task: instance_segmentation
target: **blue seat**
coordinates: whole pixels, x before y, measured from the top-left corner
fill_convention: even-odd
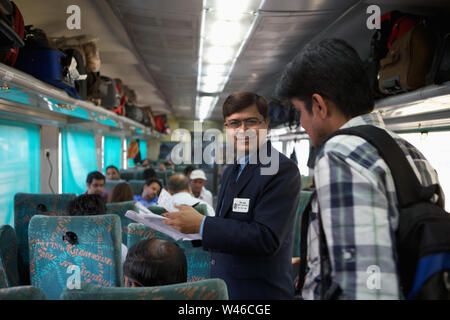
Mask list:
[[[193,247],[191,241],[174,241],[174,239],[158,231],[139,223],[131,223],[128,227],[128,237],[127,244],[129,249],[136,243],[142,240],[157,238],[168,240],[176,243],[183,249],[186,256],[188,269],[187,272],[187,282],[202,280],[210,278],[210,263],[211,257],[209,251],[205,251],[202,247]]]
[[[12,287],[8,288],[0,289],[0,300],[46,300],[45,293],[41,289],[31,286],[18,286],[16,287]]]
[[[6,287],[20,286],[17,262],[18,251],[17,250],[17,242],[16,235],[14,230],[11,226],[7,225],[0,226],[0,268],[4,270],[4,274],[6,283]]]
[[[121,228],[120,219],[117,215],[107,214],[94,216],[67,216],[57,217],[37,215],[32,218],[29,225],[30,271],[31,285],[43,290],[48,299],[58,299],[63,291],[68,285],[77,287],[81,281],[90,282],[109,287],[119,286],[123,284],[121,254]],[[68,241],[67,238],[72,238],[76,235],[76,241]]]
[[[122,243],[126,245],[127,245],[127,241],[128,227],[129,224],[134,222],[134,221],[126,217],[125,215],[128,210],[132,210],[136,212],[138,212],[138,210],[135,206],[136,201],[128,201],[124,202],[110,203],[106,204],[106,213],[109,214],[115,214],[119,216],[121,221],[122,231]]]
[[[65,215],[68,202],[76,198],[76,194],[37,194],[17,193],[14,198],[14,225],[17,238],[18,248],[18,265],[20,284],[23,285],[30,285],[29,270],[29,259],[28,236],[28,225],[30,220],[34,215],[38,214],[54,216],[61,216]],[[45,208],[46,212],[39,211],[39,208]]]
[[[161,286],[150,287],[124,288],[108,288],[82,282],[80,290],[64,290],[61,296],[61,300],[228,300],[228,291],[225,282],[221,279],[210,279],[206,280]]]

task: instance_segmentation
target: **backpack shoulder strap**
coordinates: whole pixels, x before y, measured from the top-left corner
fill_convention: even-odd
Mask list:
[[[433,185],[426,188],[423,187],[415,174],[402,150],[395,140],[384,130],[375,126],[369,125],[362,125],[336,131],[326,138],[322,145],[324,145],[328,140],[337,135],[353,135],[361,137],[375,147],[390,169],[393,176],[394,181],[399,204],[400,207],[405,207],[423,200],[429,200],[436,191],[437,185]]]

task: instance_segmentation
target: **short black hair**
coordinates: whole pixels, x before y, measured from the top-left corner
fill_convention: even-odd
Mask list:
[[[136,283],[141,286],[158,286],[187,282],[187,260],[183,250],[174,242],[167,240],[154,238],[140,241],[133,245],[128,252],[123,267],[123,272],[131,281]]]
[[[319,94],[333,102],[346,117],[353,117],[372,112],[374,105],[373,96],[363,63],[355,49],[342,39],[326,39],[316,43],[308,44],[286,67],[277,85],[276,94],[280,99],[289,99],[296,98],[304,102],[308,112],[312,112],[311,98],[313,94]]]
[[[151,179],[146,180],[145,184],[146,186],[150,186],[151,184],[155,182],[156,183],[160,186],[160,193],[163,187],[162,184],[160,180],[155,178],[151,178]],[[159,193],[158,194],[159,196]]]
[[[111,168],[115,169],[119,174],[119,170],[116,166],[112,165],[108,165],[110,166],[106,167],[105,172],[109,169]]]
[[[100,195],[94,194],[82,194],[69,202],[67,205],[67,209],[68,215],[73,216],[95,215],[99,215],[106,214],[106,207],[104,199]]]
[[[225,119],[229,116],[235,113],[252,106],[252,105],[256,105],[258,112],[262,115],[265,120],[268,116],[268,104],[265,98],[255,93],[251,92],[243,92],[236,92],[228,96],[224,102],[222,109],[223,118]]]
[[[97,180],[105,180],[105,177],[101,172],[97,171],[93,171],[88,174],[86,181],[89,185],[90,184],[92,183],[94,179]]]
[[[143,180],[147,180],[157,178],[157,176],[156,171],[152,168],[148,168],[143,171]]]

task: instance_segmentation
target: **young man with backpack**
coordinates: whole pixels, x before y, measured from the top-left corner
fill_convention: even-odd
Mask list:
[[[398,271],[397,233],[399,229],[400,211],[397,198],[398,194],[392,171],[375,146],[363,138],[352,134],[338,135],[326,139],[341,129],[367,125],[376,126],[393,137],[422,186],[436,185],[435,194],[431,193],[428,201],[436,203],[443,209],[444,201],[436,171],[415,147],[385,128],[382,118],[378,113],[373,113],[374,103],[363,64],[356,51],[343,40],[329,39],[308,46],[287,66],[277,86],[277,93],[281,98],[289,99],[301,114],[301,123],[317,150],[314,171],[315,194],[311,203],[311,211],[303,213],[307,223],[302,228],[303,233],[308,257],[303,256],[302,267],[305,274],[302,293],[303,299],[400,299],[405,297],[402,276]],[[309,269],[306,274],[306,260]]]

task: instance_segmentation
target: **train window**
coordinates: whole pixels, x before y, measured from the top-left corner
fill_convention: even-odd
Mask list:
[[[40,133],[39,126],[9,121],[0,120],[0,158],[2,165],[0,168],[0,206],[1,210],[0,217],[0,225],[7,224],[14,225],[14,197],[17,192],[34,193],[40,193]]]
[[[400,136],[418,148],[436,170],[438,174],[439,180],[446,197],[446,203],[445,208],[448,212],[450,208],[450,149],[445,147],[450,139],[450,132],[429,132],[427,133],[416,133],[400,134]]]
[[[93,133],[79,131],[66,129],[62,129],[62,134],[62,191],[65,193],[73,193],[80,194],[86,191],[86,178],[89,172],[97,170],[96,152],[95,145],[95,138]],[[84,146],[81,149],[80,146]]]
[[[104,136],[104,149],[103,147],[104,153],[103,161],[104,165],[103,168],[105,172],[107,166],[113,165],[118,168],[122,167],[121,166],[121,139],[120,137],[108,136]]]

